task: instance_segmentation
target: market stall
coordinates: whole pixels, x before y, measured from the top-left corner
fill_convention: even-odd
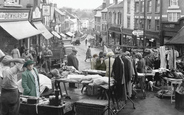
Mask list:
[[[105,71],[83,70],[85,71],[81,72],[77,70],[72,66],[63,66],[62,68],[53,70],[48,75],[50,79],[49,84],[47,83],[43,83],[44,81],[42,78],[41,81],[42,87],[47,87],[49,89],[51,89],[51,81],[53,85],[54,83],[54,92],[52,93],[48,96],[44,97],[36,98],[29,96],[25,96],[21,95],[21,99],[20,114],[25,115],[41,115],[45,114],[50,115],[64,115],[69,113],[73,114],[74,112],[74,108],[78,107],[77,108],[77,111],[80,107],[79,106],[80,104],[76,106],[75,103],[78,102],[82,101],[83,98],[81,98],[80,99],[79,94],[74,94],[70,92],[70,89],[68,89],[66,84],[70,83],[74,83],[78,84],[78,88],[77,90],[80,88],[84,88],[80,86],[85,86],[85,90],[85,91],[80,92],[80,95],[85,98],[87,98],[90,100],[97,100],[94,102],[101,102],[101,100],[96,97],[90,97],[88,94],[94,95],[94,92],[98,92],[99,91],[94,91],[94,87],[98,86],[99,88],[103,88],[108,85],[108,77],[104,77],[99,74],[105,75]],[[107,105],[107,100],[103,100],[104,104],[103,103],[103,108],[98,113],[103,111]],[[111,79],[111,83],[113,86],[113,79]],[[40,76],[43,78],[46,76],[42,75]],[[41,88],[44,93],[45,90]],[[79,99],[76,99],[77,96]],[[88,105],[84,106],[87,107]],[[48,86],[45,85],[47,84]],[[91,110],[94,111],[96,110]],[[82,111],[79,112],[78,114]]]

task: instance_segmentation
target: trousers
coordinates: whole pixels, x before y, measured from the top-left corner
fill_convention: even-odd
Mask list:
[[[1,109],[2,115],[17,115],[19,114],[20,100],[20,95],[18,89],[6,89],[2,88],[1,95],[1,105],[2,103]]]

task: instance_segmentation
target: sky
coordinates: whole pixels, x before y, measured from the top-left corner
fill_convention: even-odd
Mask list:
[[[56,3],[58,8],[67,7],[74,8],[75,9],[79,9],[77,8],[82,9],[94,9],[101,5],[103,1],[104,0],[49,0],[53,3]]]

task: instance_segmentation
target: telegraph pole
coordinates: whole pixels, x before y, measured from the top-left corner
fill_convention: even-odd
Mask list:
[[[146,0],[144,0],[144,22],[143,35],[143,57],[145,53],[145,44],[146,40],[145,42],[145,37],[146,23],[146,10],[147,12],[146,7]]]

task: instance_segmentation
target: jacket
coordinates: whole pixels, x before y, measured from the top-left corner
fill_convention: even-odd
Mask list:
[[[31,71],[27,70],[23,72],[22,75],[22,86],[24,90],[23,93],[23,95],[34,96],[36,96],[36,88],[34,76],[32,75]],[[38,80],[38,86],[40,86],[39,79],[39,77],[38,72],[36,68],[33,68],[37,76]]]

